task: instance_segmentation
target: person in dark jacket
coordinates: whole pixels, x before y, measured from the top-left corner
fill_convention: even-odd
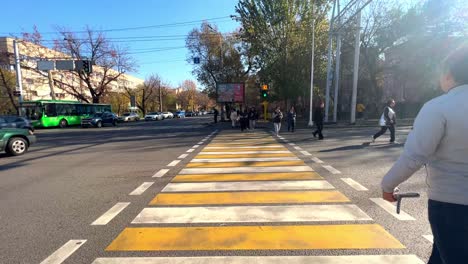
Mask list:
[[[214,123],[217,123],[218,122],[218,118],[219,112],[216,108],[213,109],[214,113]]]
[[[257,118],[258,120],[258,115],[257,111],[255,107],[252,107],[249,112],[248,116],[249,124],[249,129],[253,131],[255,129],[256,123]]]
[[[241,112],[240,117],[240,121],[241,131],[243,131],[248,128],[249,117],[249,113],[248,113],[247,109],[243,109],[245,110]]]
[[[391,134],[390,143],[394,143],[395,139],[395,133],[396,115],[395,111],[392,109],[396,106],[395,100],[391,99],[387,101],[387,105],[384,109],[384,111],[379,121],[379,125],[381,126],[381,130],[374,135],[372,137],[372,142],[375,142],[375,138],[376,139],[382,135],[389,129]]]
[[[292,106],[288,112],[287,115],[288,128],[288,132],[294,132],[295,128],[296,120],[296,112],[294,106]]]
[[[323,140],[324,138],[322,132],[323,128],[324,110],[324,102],[322,101],[320,101],[314,111],[313,116],[313,120],[315,123],[317,129],[313,132],[313,136],[315,137],[319,136],[319,140]]]

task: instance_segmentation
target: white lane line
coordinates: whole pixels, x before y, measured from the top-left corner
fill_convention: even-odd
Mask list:
[[[273,161],[296,161],[300,160],[299,158],[295,157],[270,157],[268,158],[230,158],[210,159],[192,159],[190,163],[203,163],[207,162],[207,163],[228,162],[248,162],[253,161],[251,162],[258,161],[256,162]]]
[[[283,140],[283,142],[288,143],[289,143],[289,140]]]
[[[240,182],[214,182],[192,183],[169,183],[161,192],[203,192],[226,191],[242,191],[265,190],[299,190],[322,189],[335,189],[332,185],[326,181],[322,180],[315,180],[311,181],[262,181]]]
[[[130,203],[131,202],[120,202],[116,204],[101,216],[90,225],[105,225],[107,224],[115,217],[127,207]]]
[[[307,156],[311,156],[313,154],[311,154],[307,151],[300,151],[303,155]]]
[[[285,138],[281,136],[279,136],[277,137],[284,140]]]
[[[201,141],[197,143],[199,145],[203,145],[204,143],[205,142]]]
[[[204,148],[208,150],[213,149],[249,149],[266,148],[284,148],[283,146],[278,144],[279,145],[275,145],[257,146],[238,146],[220,147],[214,147],[208,146]]]
[[[341,174],[341,172],[333,167],[329,165],[323,165],[321,166],[330,172],[330,173],[335,174]]]
[[[77,250],[88,240],[70,240],[39,264],[59,264],[63,262]]]
[[[350,178],[341,178],[342,182],[343,181],[353,188],[358,191],[368,191],[368,189],[359,183]]]
[[[316,263],[327,264],[392,264],[396,263],[401,264],[424,264],[424,262],[415,255],[346,255],[344,256],[229,256],[195,257],[132,257],[98,258],[91,264],[120,264],[124,263],[129,264],[206,264],[210,263],[223,264],[282,264],[286,263],[293,264]]]
[[[296,146],[296,144],[294,143],[287,143],[291,146]]]
[[[195,149],[199,147],[201,145],[196,144],[198,145],[195,145],[191,148]]]
[[[315,171],[311,167],[307,166],[289,166],[285,167],[243,167],[221,168],[186,168],[181,170],[179,174],[209,174],[230,173],[257,173],[280,172],[296,172]]]
[[[268,150],[266,151],[248,151],[230,152],[202,152],[199,154],[208,155],[221,155],[221,154],[225,155],[234,154],[234,155],[239,154],[287,154],[291,153],[290,151],[286,150],[282,151],[278,151],[272,150],[273,151]]]
[[[163,177],[168,171],[169,173],[169,169],[162,169],[160,170],[155,174],[152,176],[153,178],[156,177]]]
[[[194,151],[195,149],[192,148],[186,151],[186,152],[190,153]]]
[[[146,190],[154,184],[154,182],[145,182],[143,183],[133,191],[128,195],[139,195],[143,194]]]
[[[203,207],[195,207],[145,208],[132,222],[132,224],[155,224],[170,223],[181,224],[204,223],[241,223],[280,222],[309,222],[340,221],[369,221],[373,219],[355,205],[291,205],[287,206],[233,206],[217,207],[213,206]]]
[[[184,159],[190,154],[182,154],[177,158],[180,159]]]
[[[200,141],[203,142],[204,142],[208,139],[206,138],[205,138]]]
[[[314,157],[310,159],[316,163],[320,164],[325,163],[323,161],[316,157]]]
[[[294,149],[298,150],[302,150],[302,148],[298,146],[294,146]]]
[[[400,214],[397,214],[396,211],[396,206],[389,202],[381,198],[370,198],[370,200],[377,204],[379,206],[393,216],[399,220],[406,221],[411,221],[416,219],[414,218],[403,211],[401,209]]]
[[[434,236],[432,235],[423,235],[423,237],[429,241],[429,242],[434,243],[433,240],[434,240]]]
[[[173,167],[177,165],[181,160],[175,160],[171,162],[166,166],[170,167]]]

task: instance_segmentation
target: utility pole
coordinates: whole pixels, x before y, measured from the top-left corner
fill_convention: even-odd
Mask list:
[[[308,126],[313,126],[313,92],[314,72],[314,67],[315,39],[315,24],[314,3],[315,5],[314,0],[311,0],[312,6],[312,15],[314,16],[312,19],[312,40],[311,61],[311,70],[310,91],[310,102],[309,117],[309,121]]]
[[[50,93],[52,100],[56,100],[56,96],[54,90],[54,84],[53,80],[52,71],[50,70],[47,71],[49,84],[50,92]]]
[[[333,27],[334,23],[335,13],[336,4],[337,0],[334,0],[332,15],[330,23],[330,27],[328,37],[328,46],[327,67],[327,77],[326,81],[325,106],[325,122],[329,122],[329,118],[330,98],[330,89],[332,82],[332,68],[331,70],[332,64],[332,60],[333,38]]]
[[[356,114],[357,94],[358,74],[359,70],[360,48],[360,35],[361,17],[361,13],[360,10],[357,16],[356,30],[355,41],[355,50],[353,77],[353,88],[352,92],[351,109],[351,114],[350,123],[353,124],[356,122]]]
[[[160,112],[163,112],[162,98],[161,83],[159,80],[159,98]]]
[[[339,89],[340,71],[341,49],[342,40],[341,37],[341,33],[339,30],[337,33],[337,41],[336,60],[335,65],[336,67],[334,77],[335,75],[335,82],[334,101],[333,123],[337,123],[338,100]],[[338,0],[337,7],[338,14],[340,14],[340,4]],[[338,21],[338,25],[341,25],[341,17],[339,17],[337,23]]]
[[[22,113],[21,106],[23,102],[23,93],[22,80],[21,69],[19,51],[18,46],[18,42],[15,38],[13,41],[15,59],[16,79],[17,87],[19,90],[19,104],[18,113],[21,117]]]

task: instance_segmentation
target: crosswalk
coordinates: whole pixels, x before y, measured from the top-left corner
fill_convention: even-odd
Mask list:
[[[241,263],[274,264],[279,263],[302,264],[308,263],[331,264],[348,264],[359,263],[382,264],[398,263],[403,264],[423,264],[421,260],[414,255],[403,254],[405,247],[394,237],[309,166],[269,134],[258,132],[249,134],[223,133],[217,136],[197,154],[131,222],[106,248],[106,257],[97,258],[93,264],[113,264],[118,263],[141,264],[204,264],[211,263],[234,264]],[[163,257],[159,254],[170,252],[184,252],[183,256]],[[368,254],[382,250],[393,254]],[[270,252],[264,256],[257,256],[258,251]],[[351,255],[342,255],[347,250],[353,250]],[[319,254],[326,249],[327,255]]]

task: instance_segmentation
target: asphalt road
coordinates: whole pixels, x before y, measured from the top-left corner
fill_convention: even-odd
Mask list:
[[[0,243],[1,263],[40,263],[71,240],[87,240],[62,263],[92,263],[97,257],[168,256],[206,256],[214,253],[204,251],[146,252],[106,252],[106,248],[171,180],[212,138],[206,141],[192,152],[186,151],[217,129],[223,134],[232,132],[228,125],[207,125],[212,117],[197,117],[178,120],[167,120],[155,122],[142,122],[98,129],[85,129],[77,128],[37,130],[38,143],[31,148],[29,153],[20,157],[9,157],[0,154],[0,232],[2,236]],[[422,193],[422,198],[403,201],[402,210],[415,220],[398,220],[369,199],[380,197],[380,180],[402,150],[402,144],[389,145],[385,135],[374,144],[364,144],[378,128],[326,129],[324,141],[314,140],[309,129],[300,129],[294,133],[280,133],[289,143],[276,139],[311,167],[375,221],[383,227],[407,248],[402,250],[386,249],[365,250],[364,254],[416,254],[422,261],[427,261],[432,245],[423,235],[430,235],[430,228],[427,219],[425,172],[421,171],[402,186],[402,190]],[[356,255],[364,252],[355,250],[280,250],[276,251],[264,250],[260,251],[229,251],[215,252],[214,255]],[[128,203],[110,222],[100,225],[92,225],[106,212],[119,203]],[[350,178],[368,189],[367,191],[357,191],[340,178]],[[155,182],[140,195],[128,195],[144,182]],[[403,143],[410,128],[400,128],[396,139]],[[170,169],[164,177],[151,177],[162,169]],[[318,163],[310,158],[317,158],[325,163]],[[170,164],[175,160],[182,160],[176,164]],[[308,151],[309,156],[300,151]]]

